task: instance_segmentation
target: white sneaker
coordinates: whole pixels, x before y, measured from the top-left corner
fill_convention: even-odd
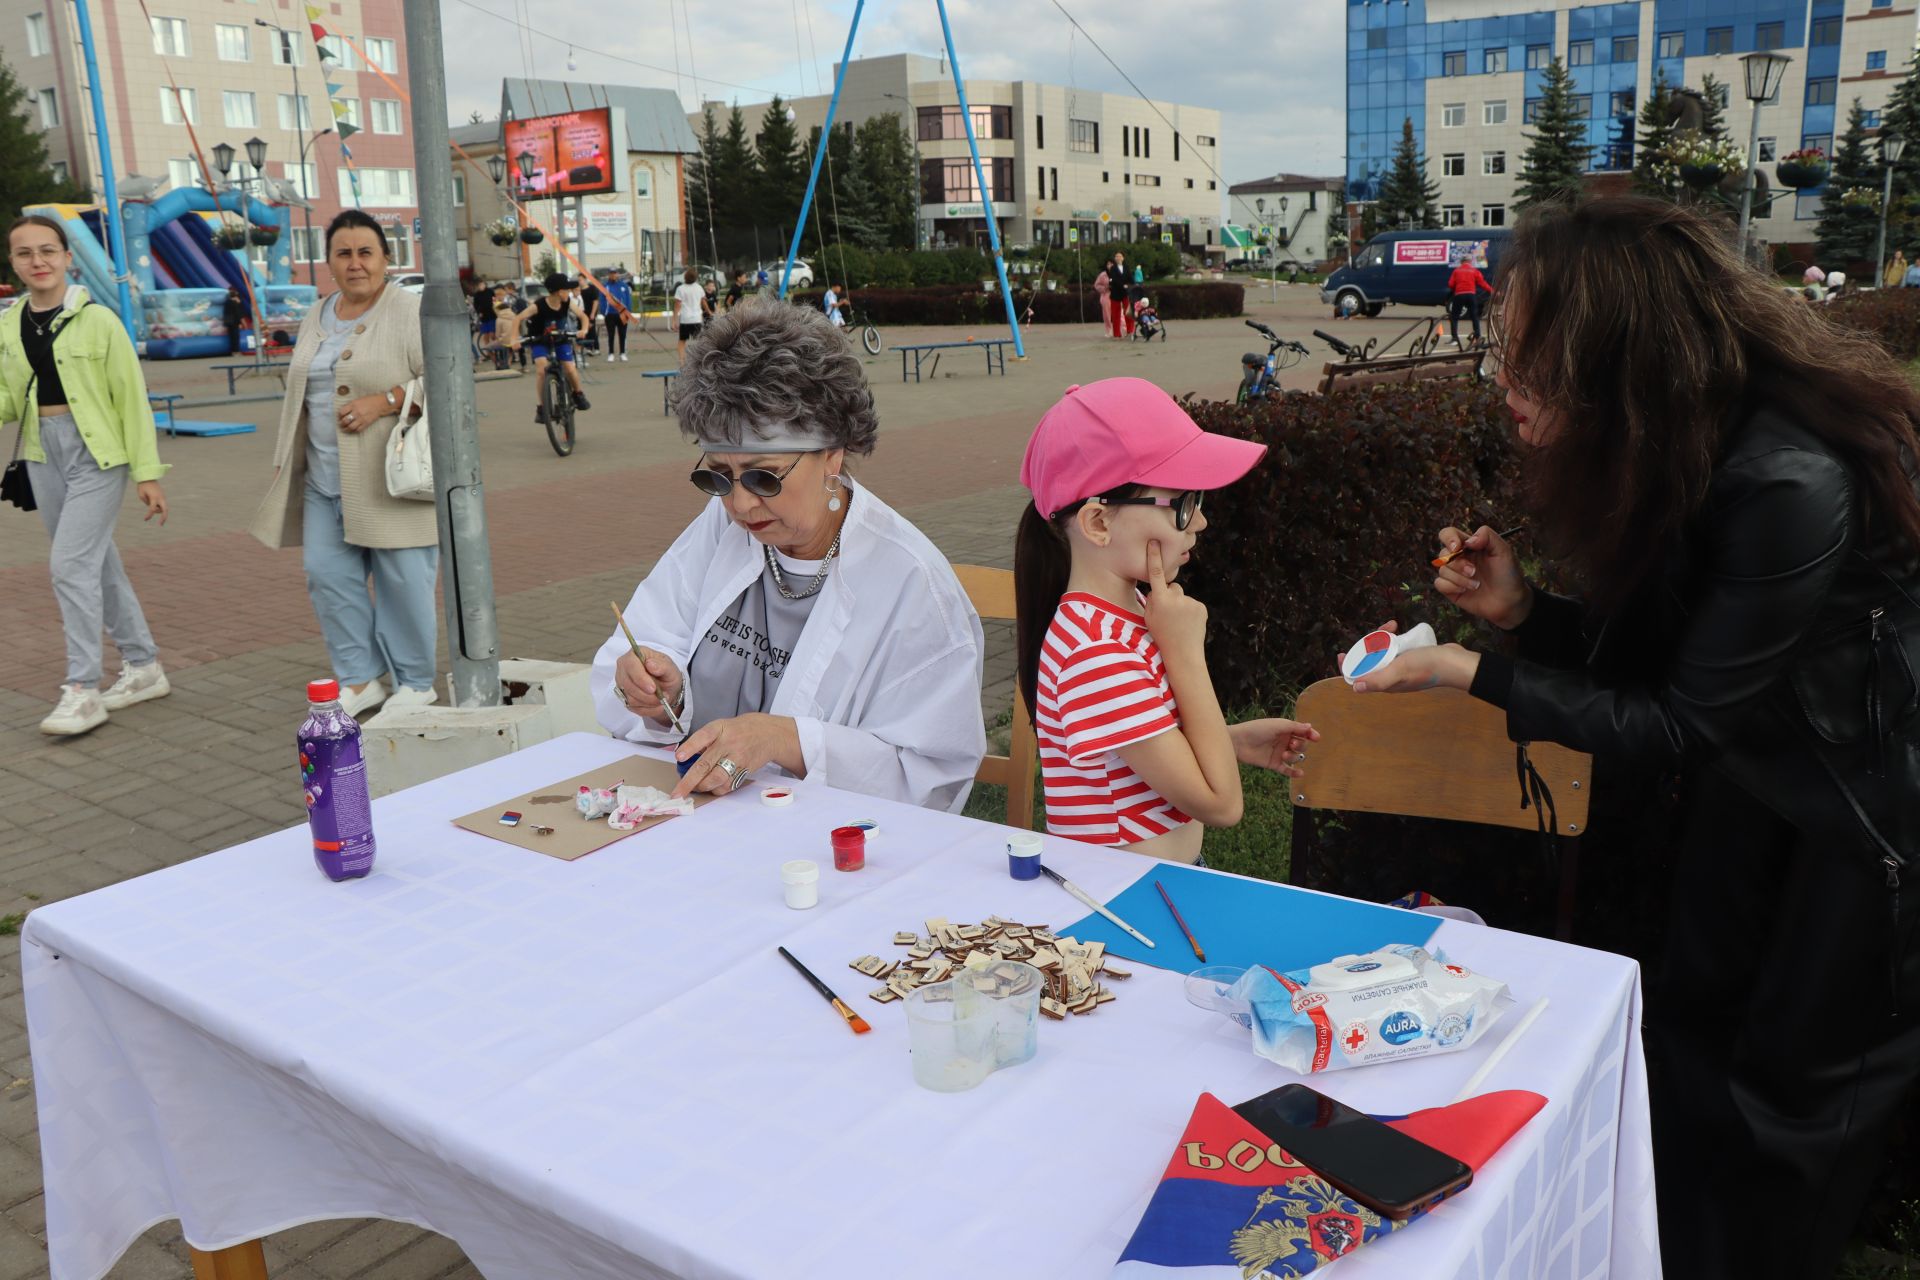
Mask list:
[[[423,707],[436,703],[438,699],[437,690],[431,687],[424,689],[417,689],[406,687],[398,687],[386,701],[386,705],[391,708]]]
[[[40,724],[40,732],[51,735],[68,736],[84,733],[106,722],[109,716],[98,689],[81,685],[63,685],[61,699],[54,709]]]
[[[614,353],[608,353],[605,362],[610,363],[614,362],[615,357]]]
[[[619,356],[620,362],[628,362],[628,355],[623,351]]]
[[[145,665],[124,665],[116,681],[102,693],[101,700],[107,711],[117,711],[141,702],[167,696],[170,692],[170,682],[157,660]]]
[[[387,692],[377,678],[365,686],[360,692],[356,693],[344,686],[341,691],[341,701],[343,709],[350,715],[357,716],[378,706],[388,699]]]

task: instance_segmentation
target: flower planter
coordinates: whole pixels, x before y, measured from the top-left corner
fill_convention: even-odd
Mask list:
[[[1808,190],[1819,186],[1826,181],[1831,169],[1825,165],[1814,165],[1798,162],[1783,161],[1776,168],[1776,177],[1784,186],[1797,190]]]
[[[516,237],[511,234],[496,234],[489,237],[492,244],[498,247],[507,247],[516,243]]]
[[[1687,185],[1702,189],[1713,186],[1721,181],[1726,175],[1726,168],[1717,164],[1682,164],[1679,168],[1681,178]]]
[[[260,246],[270,246],[276,243],[279,238],[279,228],[270,226],[257,226],[250,229],[248,237],[252,244]]]
[[[535,226],[522,229],[519,233],[519,238],[521,242],[529,245],[542,243],[545,238],[544,232]]]

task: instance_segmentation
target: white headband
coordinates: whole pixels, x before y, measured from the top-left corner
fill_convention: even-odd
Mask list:
[[[801,453],[828,450],[838,446],[838,442],[830,438],[822,431],[787,423],[745,427],[737,440],[707,434],[695,439],[704,453]]]

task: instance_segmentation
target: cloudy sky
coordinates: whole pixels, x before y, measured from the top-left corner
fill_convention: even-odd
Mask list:
[[[442,0],[453,120],[497,111],[501,78],[519,76],[675,87],[691,110],[703,96],[755,102],[776,91],[789,96],[827,91],[851,20],[852,0]],[[1060,0],[1090,36],[1150,97],[1222,110],[1221,166],[1229,184],[1281,171],[1336,175],[1341,169],[1344,144],[1344,13],[1343,0]],[[1048,0],[947,0],[956,48],[968,78],[1025,79],[1123,93],[1131,92],[1119,74]],[[942,52],[941,33],[934,0],[868,0],[854,56]]]

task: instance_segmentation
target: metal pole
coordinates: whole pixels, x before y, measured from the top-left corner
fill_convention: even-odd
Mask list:
[[[777,296],[783,301],[786,297],[793,266],[813,200],[826,148],[814,149],[808,181],[787,256],[779,279]],[[856,0],[843,57],[836,71],[836,78],[822,130],[822,141],[828,140],[834,122],[865,0]],[[824,273],[825,267],[823,243],[822,267]]]
[[[81,40],[100,159],[101,181],[105,201],[110,254],[113,264],[120,317],[129,337],[137,343],[138,335],[130,288],[121,212],[107,123],[87,0],[74,0],[78,30]]]
[[[1014,301],[1011,296],[993,204],[992,193],[985,175],[971,119],[970,109],[950,29],[945,0],[936,0],[962,121],[965,129],[983,204],[983,209],[997,277],[1003,299],[1017,359],[1025,359],[1024,347]]]
[[[1759,100],[1753,100],[1749,148],[1739,224],[1739,241],[1742,263],[1750,262],[1750,224],[1755,182],[1759,121],[1758,115],[1761,104]]]
[[[1885,267],[1885,250],[1888,212],[1890,204],[1893,164],[1882,159],[1885,176],[1882,206],[1880,212],[1876,260],[1876,271],[1873,288],[1877,290],[1884,287]]]
[[[500,703],[498,631],[481,478],[466,301],[460,296],[454,236],[454,206],[440,5],[412,2],[404,6],[415,158],[422,224],[422,259],[427,280],[420,309],[442,567],[442,580],[455,707],[496,706]]]

